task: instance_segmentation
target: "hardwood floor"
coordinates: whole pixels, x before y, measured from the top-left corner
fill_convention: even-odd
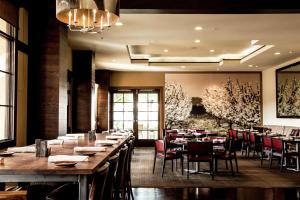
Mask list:
[[[262,200],[299,200],[299,188],[166,188],[162,189],[158,188],[134,188],[133,191],[135,200],[201,200]]]

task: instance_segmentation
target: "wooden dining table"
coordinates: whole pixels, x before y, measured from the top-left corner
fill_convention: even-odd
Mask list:
[[[48,157],[36,157],[35,153],[15,153],[10,157],[4,157],[4,164],[0,164],[0,182],[78,182],[79,186],[79,199],[82,200],[88,199],[88,177],[94,174],[97,170],[100,167],[113,155],[124,145],[129,138],[129,136],[127,136],[122,139],[118,139],[119,143],[112,146],[108,146],[105,152],[98,152],[93,156],[89,157],[88,161],[78,162],[74,167],[65,167],[57,166],[53,163],[48,162]],[[73,151],[75,146],[95,146],[95,141],[90,141],[85,133],[85,136],[80,137],[76,140],[71,140],[60,145],[51,145],[51,155],[79,155]],[[96,134],[96,140],[106,140],[106,135],[102,134]]]

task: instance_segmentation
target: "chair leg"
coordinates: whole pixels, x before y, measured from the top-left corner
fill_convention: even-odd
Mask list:
[[[171,160],[172,164],[172,173],[174,170],[173,171],[174,168],[174,160],[173,159]]]
[[[187,161],[187,179],[189,179],[189,161]]]
[[[153,175],[155,171],[156,158],[156,155],[154,155],[154,159],[153,168]]]
[[[182,176],[183,174],[183,157],[181,157],[181,166]]]
[[[225,161],[226,169],[228,169],[228,163],[226,159]]]
[[[163,178],[165,166],[166,160],[165,158],[163,161],[163,163],[162,176]]]
[[[280,162],[280,172],[282,172],[283,165],[284,157],[281,157]]]
[[[214,162],[215,166],[215,172],[218,172],[218,159],[216,159],[214,160],[215,164]]]
[[[175,161],[175,171],[177,171],[177,158]]]
[[[232,175],[233,177],[234,175],[233,167],[232,160],[233,159],[230,159],[230,164]]]
[[[213,164],[213,160],[211,160],[210,163],[210,171],[212,179],[213,181],[214,179],[214,175]]]
[[[236,168],[236,172],[239,173],[238,166],[237,157],[235,155],[235,160]]]
[[[273,156],[271,152],[269,158],[269,167],[271,170],[272,166]]]
[[[261,168],[263,165],[263,155],[264,155],[262,151],[261,155],[261,159],[260,157],[261,161]]]

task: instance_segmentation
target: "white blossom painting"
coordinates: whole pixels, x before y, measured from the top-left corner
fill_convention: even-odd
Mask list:
[[[218,128],[226,124],[230,126],[234,124],[240,127],[246,127],[248,128],[256,125],[260,125],[261,121],[261,102],[260,79],[260,74],[256,73],[239,73],[232,74],[228,73],[208,74],[200,74],[166,74],[165,97],[165,120],[167,128],[200,128],[211,129]]]

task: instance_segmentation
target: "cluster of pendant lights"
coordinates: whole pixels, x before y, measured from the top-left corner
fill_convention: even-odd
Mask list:
[[[119,0],[56,0],[56,16],[58,20],[66,24],[70,31],[77,31],[91,33],[102,33],[102,31],[106,30],[111,26],[115,24],[119,19]]]

